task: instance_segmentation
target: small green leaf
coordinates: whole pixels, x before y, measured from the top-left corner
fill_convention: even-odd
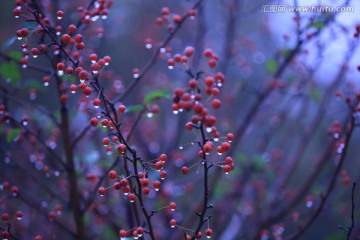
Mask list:
[[[39,91],[44,90],[44,87],[39,81],[35,80],[27,80],[24,85],[25,88],[30,88],[35,89]]]
[[[270,73],[275,73],[277,71],[278,67],[277,62],[273,59],[272,59],[266,62],[266,71]]]
[[[146,104],[150,102],[151,100],[159,98],[170,98],[170,96],[171,96],[169,91],[165,90],[158,90],[148,93],[146,97],[144,98],[143,103]]]
[[[127,106],[126,108],[126,112],[139,112],[143,110],[144,108],[144,106],[140,105],[133,105],[131,106]]]
[[[11,51],[9,54],[9,56],[17,60],[21,60],[21,59],[23,56],[23,54],[19,51]]]
[[[319,29],[321,29],[326,25],[322,22],[315,22],[309,25],[311,26],[309,27],[313,27]]]
[[[18,66],[15,62],[9,61],[11,62],[7,62],[0,64],[0,75],[5,79],[9,81],[14,85],[18,83],[20,80],[20,70]]]
[[[11,129],[7,134],[6,139],[7,142],[11,142],[13,140],[21,133],[21,129],[17,128],[15,128]]]

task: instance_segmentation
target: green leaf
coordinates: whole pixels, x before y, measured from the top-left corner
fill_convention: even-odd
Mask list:
[[[35,80],[28,80],[24,83],[24,87],[26,88],[30,88],[35,89],[39,91],[45,90],[44,89],[44,87],[39,81]]]
[[[326,25],[322,22],[315,22],[309,25],[311,26],[309,27],[313,27],[319,29],[321,29]]]
[[[146,104],[153,100],[153,99],[164,98],[170,98],[170,96],[171,96],[169,91],[165,90],[158,90],[148,93],[146,97],[144,98],[143,103]]]
[[[10,81],[13,85],[17,84],[20,80],[20,71],[19,67],[15,62],[11,61],[9,62],[7,62],[0,64],[0,75],[5,79]]]
[[[21,129],[17,128],[15,128],[11,129],[7,134],[6,139],[7,142],[11,142],[13,140],[21,133]]]
[[[277,62],[273,59],[272,59],[266,62],[266,71],[270,73],[275,73],[277,71],[278,67]]]
[[[23,56],[23,54],[19,51],[11,51],[9,54],[9,56],[17,60],[21,60]]]
[[[127,106],[126,108],[126,112],[139,112],[143,110],[144,108],[144,106],[140,105],[133,105],[131,106]]]

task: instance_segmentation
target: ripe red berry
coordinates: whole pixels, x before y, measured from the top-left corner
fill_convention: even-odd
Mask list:
[[[213,99],[211,104],[214,109],[219,109],[221,106],[221,101],[219,99],[215,98],[216,99]]]
[[[161,10],[161,14],[164,15],[169,15],[170,11],[170,9],[166,7],[163,7]]]
[[[131,192],[128,196],[130,202],[134,202],[136,198],[136,195],[132,193]]]
[[[155,182],[154,180],[153,186],[156,192],[157,191],[158,191],[161,185],[161,182],[157,180]]]
[[[125,145],[121,143],[121,145],[120,143],[117,147],[117,151],[121,154],[123,154],[125,152],[126,148],[126,146]]]
[[[179,15],[174,15],[173,17],[173,21],[176,23],[180,23],[182,20],[181,16]]]
[[[15,213],[17,219],[20,220],[21,220],[23,216],[23,212],[21,211],[17,211],[16,214]]]
[[[117,175],[116,171],[112,170],[108,173],[109,180],[110,179],[114,179],[118,176]]]
[[[193,55],[195,49],[191,46],[189,46],[185,48],[184,52],[185,56],[190,57]]]
[[[171,219],[169,223],[172,229],[173,228],[176,226],[176,220],[175,219]]]
[[[98,119],[94,117],[95,118],[91,118],[90,123],[92,126],[96,127],[98,124]]]
[[[64,34],[64,36],[63,34],[61,38],[62,42],[67,43],[69,43],[71,40],[71,36],[68,34]]]
[[[103,187],[100,187],[98,190],[98,191],[100,195],[100,196],[104,196],[106,191],[107,190]]]
[[[109,120],[107,119],[103,119],[101,122],[102,126],[105,127],[109,125]]]
[[[119,233],[119,237],[121,238],[125,238],[127,236],[127,232],[124,230],[120,230]]]
[[[185,128],[188,130],[192,130],[193,128],[193,123],[189,122],[187,124],[186,122]]]
[[[228,174],[231,170],[231,169],[230,165],[226,165],[222,167],[224,168],[223,169],[226,174]]]
[[[161,171],[160,174],[160,179],[163,180],[166,178],[167,172],[165,171]]]
[[[164,161],[168,160],[167,159],[167,155],[165,154],[161,154],[159,158],[159,160]]]
[[[229,142],[233,141],[234,137],[235,136],[231,133],[228,133],[227,136],[228,137],[226,137]]]
[[[217,60],[215,58],[211,58],[208,62],[209,67],[214,68],[215,68],[217,64]]]
[[[63,18],[64,14],[64,12],[60,10],[59,11],[58,10],[56,14],[57,16],[57,17],[59,20]]]
[[[209,238],[213,235],[213,233],[212,229],[206,229],[205,232],[206,237]]]
[[[92,93],[92,89],[90,87],[86,87],[83,92],[84,92],[85,95],[88,96]]]
[[[170,210],[173,211],[176,209],[176,204],[173,202],[172,201],[169,205]]]
[[[61,62],[57,64],[57,70],[59,71],[63,71],[65,68],[65,64],[62,62]]]
[[[9,239],[10,237],[10,235],[8,231],[2,231],[1,234],[2,239]]]
[[[98,108],[100,106],[101,102],[101,100],[97,98],[93,100],[93,104],[95,108]]]
[[[207,48],[207,49],[204,50],[203,55],[206,57],[212,57],[213,53],[213,51],[212,50]]]
[[[145,187],[149,185],[149,180],[147,178],[143,178],[140,180],[140,184]]]
[[[9,221],[9,214],[5,213],[3,214],[2,214],[1,218],[3,222],[5,222]]]
[[[118,106],[118,110],[120,113],[124,113],[126,110],[126,106],[124,105],[120,105]]]
[[[145,196],[149,194],[150,192],[150,188],[148,187],[144,187],[142,191]]]
[[[69,33],[73,34],[74,33],[76,32],[77,28],[75,25],[71,24],[70,26],[69,24],[68,30],[69,28]]]
[[[189,168],[185,166],[183,166],[181,170],[182,174],[184,174],[184,175],[188,173],[189,172]]]
[[[227,142],[223,142],[221,145],[221,147],[223,151],[224,152],[228,151],[230,148],[230,144]]]

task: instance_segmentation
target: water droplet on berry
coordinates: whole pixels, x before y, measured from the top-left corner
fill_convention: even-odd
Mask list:
[[[181,150],[185,147],[182,145],[180,145],[179,148]]]
[[[155,188],[155,191],[159,191],[159,188]]]
[[[160,51],[161,53],[165,53],[166,51],[167,50],[163,47],[159,49],[161,50]]]
[[[180,112],[177,110],[173,110],[173,114],[178,114]]]
[[[17,38],[18,40],[22,40],[22,37],[18,36]]]
[[[58,70],[57,72],[59,76],[62,76],[64,73],[64,71],[62,70]]]
[[[96,21],[100,18],[98,17],[100,16],[96,15],[92,17],[91,16],[91,21],[95,22]]]
[[[103,15],[100,17],[104,20],[106,20],[107,19],[107,15]]]
[[[222,83],[220,82],[218,82],[217,85],[217,87],[220,87],[218,88],[222,87]]]
[[[134,73],[136,74],[133,74],[133,78],[136,78],[134,79],[139,78],[140,75],[138,73]]]
[[[214,138],[213,140],[216,142],[220,141],[219,140],[219,138]]]
[[[206,127],[206,132],[210,133],[212,130],[212,128],[210,127]]]
[[[37,58],[39,56],[37,55],[33,55],[33,58]]]
[[[172,70],[174,67],[175,66],[169,65],[168,68],[170,70]]]
[[[148,49],[151,49],[152,48],[152,44],[149,43],[144,46]]]
[[[153,117],[153,113],[149,112],[148,111],[147,116],[148,118],[152,118]]]
[[[221,155],[223,154],[219,152],[218,151],[218,155],[222,156]]]
[[[45,82],[42,84],[46,87],[49,86],[49,82]]]
[[[92,73],[94,74],[98,74],[98,71],[97,70],[93,70]]]

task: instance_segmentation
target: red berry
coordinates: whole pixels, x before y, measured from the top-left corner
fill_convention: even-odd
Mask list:
[[[96,127],[98,124],[98,119],[94,117],[95,118],[91,118],[90,123],[92,126]]]
[[[97,98],[93,100],[93,104],[95,108],[98,108],[99,107],[101,103],[100,99]]]
[[[108,176],[110,179],[114,179],[118,176],[117,175],[116,171],[112,170],[111,170],[108,175]]]
[[[218,99],[216,98],[212,100],[212,104],[211,102],[213,108],[215,109],[219,109],[221,106],[221,101]]]
[[[136,195],[132,193],[131,192],[128,196],[130,202],[134,202],[136,198]]]
[[[173,17],[173,21],[176,23],[180,23],[182,20],[181,16],[179,15],[174,15]]]
[[[85,95],[88,96],[92,93],[92,89],[90,87],[86,87],[83,92],[84,92]]]
[[[124,105],[120,105],[118,106],[118,110],[120,113],[124,113],[126,110],[126,106]]]
[[[160,174],[160,179],[163,180],[166,178],[167,172],[165,171],[161,171]]]
[[[100,195],[100,196],[104,196],[106,191],[107,190],[103,187],[100,187],[98,190],[98,191]]]
[[[120,230],[119,233],[119,237],[124,238],[126,237],[127,233],[125,230]]]
[[[117,147],[117,151],[121,154],[123,154],[125,152],[126,148],[126,146],[125,145],[121,143],[121,145],[120,143]]]
[[[209,238],[212,236],[213,232],[211,229],[206,229],[205,232],[206,237]]]
[[[63,34],[61,38],[62,42],[67,43],[69,43],[71,40],[71,36],[68,34],[64,34],[64,36]]]
[[[233,141],[234,137],[235,136],[231,133],[228,133],[227,136],[228,137],[226,137],[229,142]]]
[[[161,14],[164,15],[168,15],[170,13],[170,9],[166,7],[163,7],[161,10]]]
[[[57,70],[59,71],[63,71],[65,68],[65,64],[61,62],[57,64]]]
[[[16,214],[15,213],[17,219],[20,220],[21,220],[23,216],[23,212],[21,211],[17,211]]]
[[[205,49],[203,53],[204,56],[207,57],[212,57],[213,53],[214,52],[210,49]]]
[[[194,52],[194,48],[190,46],[189,46],[185,48],[184,52],[185,56],[190,57],[192,56]]]
[[[3,222],[5,222],[9,221],[9,214],[5,213],[3,214],[2,214],[1,218]]]
[[[157,180],[155,182],[154,180],[153,186],[156,192],[157,191],[158,191],[161,185],[161,182]]]
[[[231,169],[230,165],[226,165],[222,167],[224,168],[223,169],[226,174],[228,174],[231,170]]]
[[[57,16],[57,17],[59,20],[62,19],[63,15],[64,17],[64,12],[60,10],[59,11],[58,10],[56,14]]]
[[[167,159],[167,155],[165,154],[161,154],[159,158],[161,161],[166,161]]]
[[[217,60],[215,58],[211,58],[208,62],[209,67],[214,68],[215,68],[217,64]]]
[[[189,172],[189,168],[185,166],[183,166],[181,170],[182,174],[187,174]]]
[[[107,119],[103,119],[101,122],[102,126],[105,127],[109,125],[109,120]]]
[[[142,191],[145,196],[149,194],[150,192],[150,188],[148,187],[144,187]]]
[[[175,219],[171,219],[170,222],[169,222],[171,227],[174,228],[176,225],[176,220]]]
[[[221,147],[223,151],[224,152],[228,151],[230,148],[230,144],[227,142],[223,142],[221,145]]]
[[[76,32],[77,28],[75,25],[71,24],[71,26],[70,24],[68,28],[70,33],[72,34]]]
[[[187,124],[186,122],[185,128],[188,130],[192,130],[193,128],[193,123],[189,122]]]
[[[172,201],[169,205],[170,210],[173,211],[176,209],[176,204],[173,202]]]

